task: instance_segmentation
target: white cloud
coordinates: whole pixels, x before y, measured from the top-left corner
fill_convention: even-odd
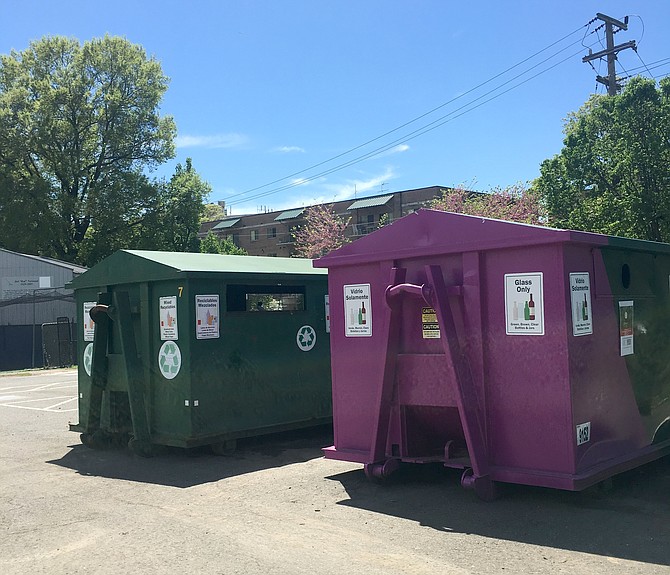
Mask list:
[[[381,152],[373,157],[378,158],[396,154],[404,152],[410,149],[410,146],[406,144],[400,144],[388,150]]]
[[[295,152],[304,153],[307,151],[303,148],[298,146],[281,146],[273,149],[273,152],[284,153],[297,153]]]
[[[329,182],[325,176],[312,180],[305,178],[297,178],[291,181],[294,187],[279,193],[247,201],[243,198],[236,198],[231,200],[229,205],[235,215],[257,213],[261,206],[265,206],[271,211],[278,211],[324,203],[328,204],[333,202],[392,192],[391,188],[387,184],[398,176],[392,166],[387,166],[382,173],[354,179],[349,179],[339,182]]]
[[[220,134],[204,136],[205,135],[189,135],[177,136],[175,139],[175,144],[177,148],[190,148],[194,147],[215,148],[238,148],[247,144],[249,139],[245,134],[229,133],[227,134]]]
[[[326,192],[322,201],[338,201],[351,198],[355,196],[380,194],[390,190],[383,185],[397,177],[393,167],[387,166],[383,173],[363,179],[350,179],[340,183],[325,184],[323,187]],[[327,196],[331,196],[329,200]]]

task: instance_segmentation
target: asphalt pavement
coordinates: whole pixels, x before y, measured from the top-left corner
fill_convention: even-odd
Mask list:
[[[234,454],[219,457],[204,449],[189,450],[169,449],[150,459],[138,457],[126,449],[92,450],[82,445],[67,424],[78,422],[76,374],[75,370],[46,370],[0,374],[0,572],[6,575],[47,574],[191,573],[206,574],[441,574],[670,574],[670,462],[667,458],[614,478],[610,489],[575,493],[522,486],[505,486],[499,499],[485,503],[460,487],[458,472],[437,466],[404,466],[382,485],[368,482],[360,465],[323,459],[320,447],[332,444],[332,431],[326,427],[240,441]]]

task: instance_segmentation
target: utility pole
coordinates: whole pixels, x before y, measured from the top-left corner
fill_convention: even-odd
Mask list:
[[[596,18],[604,22],[606,37],[607,49],[594,53],[589,48],[589,55],[582,58],[582,62],[587,62],[607,56],[608,74],[606,78],[597,74],[596,81],[605,85],[608,91],[608,95],[616,95],[621,86],[616,80],[616,70],[615,65],[617,57],[617,53],[622,50],[629,48],[636,50],[636,45],[635,41],[631,41],[618,45],[614,46],[614,34],[618,29],[627,30],[628,16],[625,17],[623,22],[601,13],[597,13]],[[618,27],[615,32],[614,27]]]

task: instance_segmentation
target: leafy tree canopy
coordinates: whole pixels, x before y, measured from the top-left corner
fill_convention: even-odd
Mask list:
[[[175,126],[172,118],[159,116],[159,105],[168,83],[159,63],[146,55],[142,48],[122,38],[106,36],[83,43],[63,37],[47,37],[32,43],[26,51],[0,56],[0,232],[0,242],[10,249],[45,255],[89,265],[88,256],[100,250],[90,245],[79,254],[85,243],[115,241],[129,232],[155,202],[155,189],[142,173],[174,156]]]
[[[654,80],[637,77],[630,80],[621,94],[613,96],[595,95],[578,111],[568,117],[564,130],[564,146],[560,153],[542,163],[539,177],[534,184],[548,210],[549,224],[557,227],[583,230],[656,241],[670,242],[670,78],[664,78],[658,87]]]
[[[220,204],[207,203],[205,204],[203,213],[201,217],[201,222],[209,222],[224,219],[226,216],[224,209]]]
[[[220,238],[217,236],[210,230],[205,238],[200,243],[200,252],[203,253],[224,254],[233,255],[248,255],[247,251],[235,245],[233,241],[229,238]]]

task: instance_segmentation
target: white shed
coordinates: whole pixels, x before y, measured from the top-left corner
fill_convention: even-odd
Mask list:
[[[57,320],[70,324],[75,322],[76,312],[72,290],[66,289],[65,285],[77,276],[85,272],[86,268],[59,260],[0,249],[0,370],[44,366],[44,352],[42,338],[42,326],[46,323],[45,334],[49,329],[48,324],[56,324]],[[61,338],[65,330],[61,329]]]

